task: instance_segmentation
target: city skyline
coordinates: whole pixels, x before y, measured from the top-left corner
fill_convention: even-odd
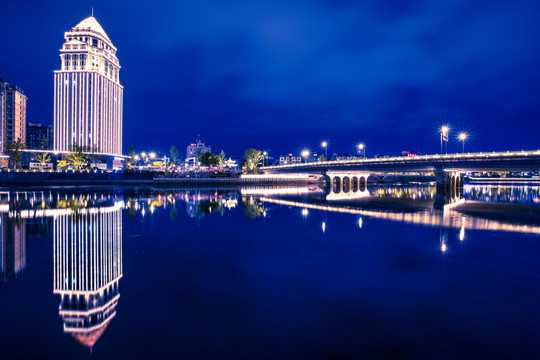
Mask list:
[[[450,121],[452,132],[448,152],[461,152],[462,144],[456,137],[465,128],[471,135],[466,148],[471,151],[534,149],[538,147],[534,132],[523,132],[524,128],[534,126],[539,117],[534,94],[540,90],[540,73],[535,65],[540,58],[534,14],[540,5],[533,2],[471,4],[460,1],[441,5],[419,2],[406,6],[396,2],[373,5],[314,3],[287,5],[281,3],[231,4],[226,7],[216,3],[201,9],[198,5],[169,3],[159,7],[133,3],[106,4],[102,2],[84,4],[36,4],[36,11],[28,13],[21,4],[8,4],[6,8],[8,26],[14,22],[33,25],[20,27],[17,37],[5,37],[0,41],[7,54],[18,54],[0,58],[3,79],[24,89],[29,98],[28,122],[52,123],[52,91],[50,71],[58,68],[59,34],[69,29],[69,24],[88,17],[93,4],[96,14],[120,49],[123,62],[123,82],[130,89],[126,94],[123,154],[132,143],[139,150],[155,149],[166,153],[172,144],[182,149],[199,133],[214,147],[238,156],[248,146],[271,150],[273,157],[307,148],[320,152],[320,141],[328,141],[328,153],[352,152],[359,141],[365,141],[368,155],[379,153],[394,154],[402,150],[426,153],[439,152],[439,126]],[[38,26],[43,40],[31,47],[24,46],[34,37]],[[39,66],[29,65],[31,51],[40,53]]]

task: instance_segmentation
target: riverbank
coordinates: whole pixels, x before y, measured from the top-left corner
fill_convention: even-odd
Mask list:
[[[163,186],[196,186],[200,185],[209,186],[264,185],[295,185],[318,184],[325,184],[321,176],[299,175],[270,176],[264,175],[243,175],[231,177],[210,177],[186,176],[182,177],[152,172],[105,172],[101,173],[93,172],[12,172],[0,172],[0,186],[62,186],[95,185],[136,186],[142,185]]]

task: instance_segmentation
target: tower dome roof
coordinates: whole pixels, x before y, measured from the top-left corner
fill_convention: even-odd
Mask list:
[[[90,30],[96,32],[100,34],[106,39],[110,42],[112,42],[111,41],[102,27],[98,22],[93,16],[90,16],[83,20],[74,27],[72,29],[73,31]]]

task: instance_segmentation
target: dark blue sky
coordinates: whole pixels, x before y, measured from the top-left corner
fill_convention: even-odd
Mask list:
[[[540,41],[540,3],[536,1],[470,1],[466,0],[436,1],[249,1],[20,1],[3,2],[0,6],[3,28],[0,38],[0,78],[23,88],[29,97],[27,121],[53,123],[53,70],[60,68],[59,50],[63,42],[63,33],[89,15],[93,6],[95,15],[117,48],[122,69],[120,79],[124,87],[124,152],[132,144],[139,150],[168,150],[173,143],[183,153],[186,145],[199,134],[217,151],[224,149],[229,155],[240,155],[247,146],[269,149],[273,155],[300,151],[304,146],[318,152],[321,139],[330,141],[329,152],[350,152],[359,141],[366,142],[368,154],[383,153],[392,154],[405,150],[433,153],[439,150],[438,126],[448,119],[453,129],[470,131],[471,139],[465,148],[475,151],[539,149]],[[449,151],[461,150],[453,133]]]

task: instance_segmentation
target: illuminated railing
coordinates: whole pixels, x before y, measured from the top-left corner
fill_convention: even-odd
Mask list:
[[[357,164],[359,165],[389,163],[409,163],[429,161],[448,160],[467,160],[478,159],[509,158],[514,159],[518,157],[540,156],[540,150],[535,151],[503,152],[493,152],[467,153],[445,154],[423,155],[412,157],[404,157],[398,156],[394,157],[362,159],[326,161],[295,164],[278,165],[262,167],[263,170],[291,168],[313,167],[337,165],[345,165],[349,164],[353,165]]]

